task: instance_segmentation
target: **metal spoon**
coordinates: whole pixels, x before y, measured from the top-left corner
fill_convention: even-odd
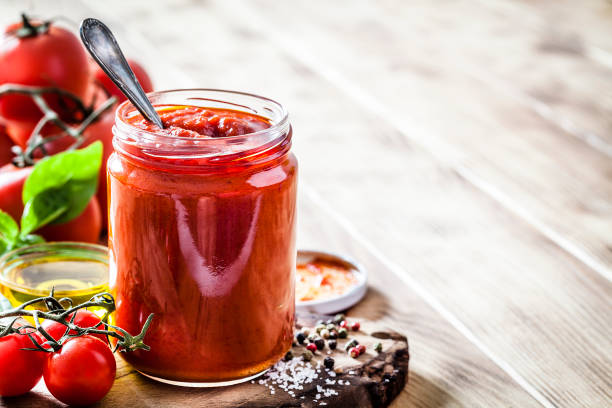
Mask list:
[[[144,117],[147,120],[162,128],[164,127],[161,119],[150,102],[125,58],[114,36],[108,27],[99,20],[92,18],[87,18],[82,21],[80,28],[80,35],[83,43],[91,55],[102,69],[118,87],[121,91],[132,103]]]

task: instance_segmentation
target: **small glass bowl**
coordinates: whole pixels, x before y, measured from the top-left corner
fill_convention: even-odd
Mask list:
[[[52,242],[33,245],[16,249],[0,257],[0,291],[11,303],[14,307],[33,299],[50,295],[52,288],[56,298],[70,298],[74,305],[86,302],[97,294],[108,291],[108,251],[107,247],[99,245],[75,242]]]

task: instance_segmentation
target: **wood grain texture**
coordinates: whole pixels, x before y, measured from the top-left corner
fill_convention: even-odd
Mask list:
[[[301,161],[300,246],[333,250],[353,255],[371,270],[371,288],[365,300],[350,313],[382,320],[411,338],[411,383],[393,406],[533,406],[577,406],[606,406],[612,398],[611,285],[603,276],[610,269],[610,161],[606,151],[605,101],[593,101],[593,88],[607,95],[610,83],[601,62],[588,53],[578,57],[548,50],[555,41],[565,46],[564,35],[535,47],[557,12],[573,30],[580,28],[566,1],[553,6],[554,14],[528,2],[506,1],[493,5],[451,0],[440,6],[418,1],[399,8],[398,2],[290,3],[260,1],[257,7],[242,2],[159,2],[154,9],[138,3],[114,1],[95,6],[95,14],[113,19],[120,40],[145,59],[160,87],[203,86],[247,90],[272,96],[289,106],[295,131],[295,149]],[[587,29],[589,42],[606,48],[604,15],[581,10],[577,15],[597,22]],[[571,76],[558,103],[535,88],[553,92],[566,75]],[[76,18],[88,13],[86,6],[64,5],[64,12]],[[580,132],[595,132],[604,149],[584,139]],[[557,118],[569,118],[575,129],[565,129]],[[551,109],[552,117],[537,111],[539,105]],[[566,252],[577,249],[582,262]],[[584,264],[591,259],[598,273]]]
[[[599,150],[583,140],[588,134],[609,135],[609,99],[612,95],[609,69],[584,56],[551,52],[538,46],[548,34],[529,28],[529,13],[508,13],[503,7],[483,6],[471,1],[449,1],[442,7],[433,7],[427,2],[412,2],[409,7],[390,0],[379,6],[368,2],[336,2],[319,8],[310,2],[263,2],[245,12],[245,20],[256,21],[269,42],[279,45],[294,58],[309,63],[310,69],[325,76],[368,108],[382,113],[384,119],[400,129],[409,140],[424,146],[449,166],[464,168],[487,188],[493,189],[505,205],[520,213],[542,231],[608,277],[612,277],[611,229],[612,163],[608,142]],[[579,127],[566,111],[570,108],[577,115],[590,115]],[[549,98],[563,98],[566,108],[558,110]],[[576,125],[578,137],[564,128]],[[478,24],[464,24],[463,15]],[[342,24],[336,24],[338,15],[342,15]]]

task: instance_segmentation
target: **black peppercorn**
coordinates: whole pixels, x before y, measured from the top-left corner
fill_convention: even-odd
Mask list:
[[[330,331],[329,332],[329,339],[336,339],[338,338],[338,334],[336,330],[332,330]]]
[[[325,346],[325,342],[324,339],[320,338],[316,338],[318,339],[315,339],[314,343],[318,351],[319,350],[323,350]]]
[[[303,344],[306,338],[306,337],[303,332],[298,332],[296,335],[296,339],[299,344]]]
[[[337,346],[337,341],[332,339],[327,342],[328,346],[331,350],[335,350]]]
[[[288,361],[292,360],[294,356],[293,355],[292,351],[290,350],[285,354],[284,359],[284,361]]]
[[[333,358],[328,356],[328,357],[325,358],[323,362],[325,367],[330,370],[332,370],[335,362]]]

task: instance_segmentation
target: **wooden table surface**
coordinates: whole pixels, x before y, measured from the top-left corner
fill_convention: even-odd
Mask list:
[[[21,9],[45,16],[65,15],[76,22],[90,15],[106,20],[129,55],[138,58],[152,74],[157,89],[204,87],[244,90],[272,97],[289,107],[294,131],[294,149],[300,161],[299,246],[341,252],[360,260],[370,271],[370,286],[366,299],[348,313],[383,321],[409,337],[411,350],[410,382],[393,407],[611,407],[612,403],[612,1],[547,0],[532,2],[516,0],[308,1],[89,1],[10,1],[0,3],[0,23],[16,20]],[[195,399],[189,405],[206,407],[206,401]]]

